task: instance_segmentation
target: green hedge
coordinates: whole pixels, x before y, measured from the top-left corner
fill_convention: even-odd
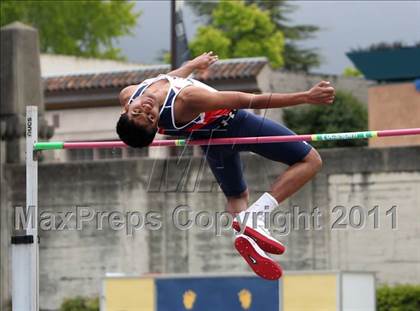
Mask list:
[[[284,109],[284,121],[287,127],[299,134],[306,134],[329,133],[342,132],[365,131],[368,125],[367,110],[366,106],[351,94],[343,91],[337,91],[335,101],[332,105],[309,105],[298,107]],[[310,142],[314,147],[319,148],[344,147],[361,146],[367,146],[367,140],[343,140],[339,141]]]
[[[391,287],[386,285],[377,288],[376,292],[377,296],[377,311],[420,311],[420,285],[396,285]]]
[[[77,297],[65,299],[60,308],[60,311],[99,311],[99,298],[90,298],[77,296]]]

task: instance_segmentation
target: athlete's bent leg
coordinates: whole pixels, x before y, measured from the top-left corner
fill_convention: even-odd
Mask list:
[[[322,166],[322,161],[318,152],[312,148],[306,156],[300,161],[290,166],[284,173],[279,176],[272,186],[271,191],[271,195],[266,193],[250,207],[242,209],[252,213],[253,212],[264,211],[268,206],[272,210],[273,208],[296,192],[305,184],[316,175]],[[265,223],[263,219],[258,216],[256,225],[254,222],[253,217],[247,219],[247,223],[244,229],[244,233],[254,239],[261,249],[270,253],[277,254],[283,254],[286,248],[278,241],[271,237],[270,233],[265,228]],[[234,221],[233,226],[236,231],[241,231],[239,222]],[[243,220],[246,214],[242,213],[238,216]]]
[[[289,165],[289,168],[281,175],[277,179],[273,184],[269,193],[265,193],[244,212],[239,214],[239,219],[242,223],[242,228],[238,221],[234,221],[233,226],[236,231],[242,231],[247,235],[254,239],[263,251],[275,254],[281,254],[285,251],[285,247],[278,241],[272,237],[268,230],[267,231],[264,217],[257,217],[255,222],[254,217],[248,218],[244,228],[245,212],[255,213],[264,212],[271,212],[280,203],[296,192],[315,175],[321,169],[322,161],[317,151],[305,143],[285,143],[287,144],[260,145],[254,146],[252,151],[273,160],[279,161]]]
[[[290,166],[284,173],[280,175],[274,183],[271,188],[271,195],[280,203],[289,197],[296,192],[305,184],[315,176],[317,172],[319,172],[322,166],[322,160],[318,152],[313,148],[301,161]]]

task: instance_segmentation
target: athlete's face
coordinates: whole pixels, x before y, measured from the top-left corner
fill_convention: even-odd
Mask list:
[[[143,95],[134,100],[128,107],[128,111],[127,111],[129,119],[133,120],[136,124],[144,128],[149,129],[155,129],[157,126],[159,118],[159,106],[156,100],[156,97],[152,94],[143,94]]]

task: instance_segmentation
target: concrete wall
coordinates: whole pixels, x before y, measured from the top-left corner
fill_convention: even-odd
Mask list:
[[[47,310],[56,309],[65,297],[80,295],[98,295],[102,276],[107,272],[117,272],[131,274],[160,273],[238,272],[250,270],[233,248],[232,233],[227,231],[217,237],[213,230],[201,230],[195,226],[188,231],[181,231],[172,224],[171,215],[174,209],[181,205],[187,205],[194,211],[223,211],[225,201],[202,158],[185,158],[180,159],[152,159],[113,161],[98,161],[91,163],[40,164],[39,173],[39,203],[41,212],[49,211],[56,214],[75,211],[76,206],[88,206],[97,212],[116,211],[123,213],[136,211],[145,214],[152,211],[161,213],[162,228],[158,230],[142,229],[129,236],[124,230],[113,230],[105,223],[102,230],[95,230],[95,221],[84,225],[82,230],[74,230],[77,221],[72,218],[64,231],[41,231],[40,268],[41,308]],[[372,149],[358,148],[322,151],[325,166],[319,175],[278,210],[289,216],[298,205],[301,211],[311,211],[315,207],[319,208],[319,227],[305,230],[303,224],[282,235],[282,224],[273,225],[275,235],[286,244],[288,249],[285,255],[276,258],[286,270],[308,270],[335,269],[376,271],[379,283],[420,283],[420,223],[418,219],[420,204],[420,146],[406,148]],[[253,201],[262,193],[285,167],[254,155],[243,155],[246,176]],[[366,216],[365,227],[351,228],[347,215],[343,220],[346,228],[331,230],[332,223],[339,217],[338,212],[332,208],[341,204],[349,215],[352,206],[360,205],[364,214],[378,204],[379,228],[373,229],[373,216]],[[25,175],[23,166],[7,165],[5,174],[7,183],[5,190],[9,207],[24,204]],[[391,218],[385,214],[394,204],[396,208],[397,229],[392,229]],[[357,224],[357,214],[352,212],[352,223]]]
[[[38,130],[40,138],[47,139],[52,134],[43,117],[44,109],[44,102],[41,87],[38,35],[37,30],[19,22],[14,22],[0,28],[0,53],[1,59],[0,82],[0,182],[0,250],[0,310],[9,310],[12,290],[8,283],[11,273],[10,267],[11,251],[10,243],[12,232],[9,225],[10,223],[8,201],[4,171],[4,163],[21,163],[25,161],[25,113],[27,105],[37,106],[39,115]]]
[[[350,93],[363,103],[367,105],[368,99],[368,87],[372,83],[361,78],[356,78],[333,75],[309,74],[281,71],[275,71],[267,69],[258,76],[258,83],[262,92],[278,92],[282,93],[295,92],[299,92],[307,90],[322,80],[329,81],[338,90],[345,91]],[[281,121],[283,120],[283,114],[281,109],[269,109],[259,113],[274,120]]]
[[[11,276],[10,263],[10,250],[11,246],[10,242],[11,236],[11,230],[9,230],[9,225],[11,218],[11,211],[10,201],[7,196],[8,192],[8,185],[5,179],[5,175],[4,173],[5,169],[4,165],[6,156],[5,151],[5,147],[6,143],[4,141],[0,141],[0,196],[0,262],[0,310],[8,311],[10,306],[11,294],[11,287],[9,281]]]
[[[367,103],[368,95],[368,86],[372,83],[362,78],[357,78],[334,75],[308,74],[279,71],[272,71],[270,78],[271,91],[282,92],[296,92],[306,90],[323,80],[328,81],[338,90],[342,90],[347,91],[364,103]]]
[[[396,129],[403,128],[420,127],[420,92],[416,90],[414,82],[404,83],[389,84],[373,86],[369,88],[369,103],[368,107],[369,113],[369,129],[373,130]],[[416,145],[420,145],[420,135],[415,136],[391,137],[384,139],[373,139],[369,141],[369,146],[376,147],[399,146]]]

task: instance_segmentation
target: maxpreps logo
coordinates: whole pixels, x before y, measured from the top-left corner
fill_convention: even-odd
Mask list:
[[[33,118],[29,117],[27,119],[27,137],[31,137],[32,135],[32,119]]]

